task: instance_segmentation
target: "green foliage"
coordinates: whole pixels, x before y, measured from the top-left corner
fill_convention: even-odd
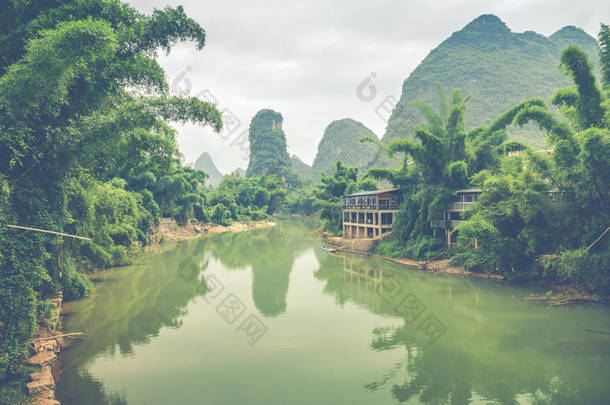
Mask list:
[[[149,17],[118,1],[91,0],[82,2],[10,2],[0,17],[0,243],[0,335],[0,382],[17,373],[25,352],[25,344],[35,330],[37,317],[47,316],[44,302],[62,287],[67,299],[79,298],[91,291],[92,284],[81,272],[88,269],[126,263],[130,252],[138,245],[148,243],[148,234],[162,215],[171,216],[183,223],[196,216],[206,220],[206,193],[204,173],[181,167],[174,131],[163,120],[207,124],[217,131],[222,127],[221,115],[214,105],[197,99],[168,96],[165,75],[155,58],[157,48],[168,50],[178,41],[193,40],[199,50],[205,43],[205,33],[202,27],[185,15],[181,7],[157,10]],[[90,242],[6,228],[4,224],[17,224],[92,237]],[[242,215],[260,217],[260,213],[247,211]],[[269,199],[276,205],[281,199],[276,195]],[[231,213],[240,211],[232,206]]]
[[[282,187],[282,180],[275,176],[264,176],[246,179],[239,175],[231,174],[224,177],[218,188],[206,193],[209,208],[205,212],[213,221],[220,224],[227,225],[235,221],[263,220],[278,212],[285,200],[286,192]]]
[[[496,166],[503,149],[499,147],[496,152],[488,153],[483,159],[483,154],[479,152],[493,146],[501,146],[506,136],[493,136],[503,129],[502,124],[496,124],[490,127],[481,127],[467,135],[464,125],[464,114],[466,102],[459,91],[454,90],[451,102],[448,101],[443,86],[439,84],[437,88],[439,96],[439,107],[438,112],[430,105],[421,100],[413,102],[426,118],[426,123],[414,129],[414,136],[421,142],[417,143],[404,139],[394,139],[387,147],[387,152],[392,156],[398,153],[403,153],[403,163],[401,169],[371,169],[366,175],[388,180],[405,193],[404,201],[394,223],[392,238],[379,244],[378,251],[387,252],[397,248],[393,255],[405,255],[413,257],[428,257],[442,254],[443,244],[440,239],[434,238],[430,221],[444,219],[444,211],[453,191],[470,185],[469,173],[481,167],[487,169]]]
[[[483,192],[475,209],[476,215],[457,228],[458,236],[458,247],[462,252],[455,260],[473,270],[500,273],[513,277],[530,277],[526,270],[531,269],[536,257],[557,246],[559,242],[555,237],[561,222],[560,211],[547,196],[548,186],[533,176],[532,168],[528,165],[528,169],[518,172],[513,171],[509,174],[492,176],[487,179],[483,186]],[[472,241],[476,237],[479,248],[473,251]]]
[[[447,100],[444,91],[439,88],[439,111],[422,101],[413,102],[427,122],[414,129],[413,135],[419,142],[396,138],[384,148],[390,155],[404,153],[401,169],[370,169],[368,175],[388,180],[405,192],[404,202],[394,223],[392,239],[382,241],[376,248],[379,253],[395,256],[429,257],[443,254],[440,238],[432,237],[431,220],[442,218],[452,191],[475,184],[484,189],[477,203],[464,213],[463,222],[450,232],[457,234],[457,249],[449,252],[454,263],[479,272],[499,273],[510,279],[544,278],[558,283],[576,283],[596,293],[607,295],[610,290],[608,267],[610,238],[602,238],[585,254],[585,248],[603,233],[610,223],[610,189],[607,180],[610,175],[610,132],[607,118],[610,104],[597,87],[591,64],[586,54],[576,47],[568,47],[561,55],[561,67],[575,85],[557,91],[551,102],[560,108],[561,116],[549,109],[543,100],[534,98],[515,105],[489,124],[475,128],[464,135],[463,119],[464,105],[459,93],[455,93],[451,105]],[[532,122],[547,134],[547,139],[554,151],[552,155],[534,152],[522,143],[507,140],[506,129],[512,125],[523,126]]]
[[[603,116],[603,111],[601,107],[602,96],[600,91],[597,87],[595,77],[592,71],[592,66],[588,59],[587,54],[576,46],[570,46],[562,52],[561,59],[561,66],[565,69],[577,88],[577,92],[573,105],[576,110],[576,118],[581,129],[600,126]]]
[[[2,386],[0,388],[0,405],[31,405],[31,398],[27,392],[25,387],[25,383],[21,384],[17,384]]]
[[[608,240],[602,239],[586,254],[583,249],[600,236],[610,223],[610,189],[606,181],[610,173],[610,131],[602,117],[607,114],[608,105],[597,88],[591,66],[586,55],[579,48],[569,47],[561,54],[562,67],[575,83],[575,87],[559,90],[553,99],[553,103],[560,106],[564,120],[541,103],[520,106],[511,121],[519,125],[532,121],[548,134],[549,143],[555,148],[552,156],[529,151],[518,157],[505,157],[499,167],[492,171],[480,172],[474,179],[483,186],[483,192],[473,211],[474,215],[457,229],[459,251],[453,261],[479,271],[499,272],[510,278],[545,278],[555,282],[576,283],[594,292],[607,294],[610,286],[608,274]],[[472,241],[476,238],[479,249],[472,249]]]
[[[62,280],[62,287],[64,294],[66,300],[71,300],[81,298],[88,294],[93,290],[93,286],[90,280],[86,278],[83,274],[79,272],[73,267],[68,267],[64,273]]]
[[[296,214],[309,216],[315,213],[314,205],[315,199],[313,186],[289,191],[286,196],[285,212],[291,214]]]
[[[575,283],[584,287],[588,290],[603,296],[607,295],[610,290],[610,278],[608,275],[608,268],[610,268],[610,252],[606,246],[605,251],[591,254],[584,254],[584,249],[568,250],[564,251],[558,256],[545,256],[541,257],[537,264],[539,270],[546,278],[556,280],[565,283]]]
[[[341,235],[342,223],[342,204],[341,197],[347,195],[360,191],[368,191],[377,189],[377,183],[371,179],[364,178],[358,181],[358,168],[344,166],[342,162],[337,161],[335,167],[334,176],[321,175],[321,183],[317,185],[313,193],[314,199],[312,207],[320,216],[323,230],[337,235]]]
[[[598,43],[599,57],[601,69],[601,79],[605,89],[607,90],[610,86],[610,27],[607,25],[602,23],[600,27],[600,31],[598,35]]]
[[[459,251],[453,258],[453,263],[460,265],[477,272],[498,272],[498,256],[499,250],[500,234],[494,226],[482,216],[476,215],[467,221],[458,228],[458,235],[457,242]],[[477,250],[473,249],[473,241],[476,237],[477,242],[477,246],[481,246],[481,250]]]

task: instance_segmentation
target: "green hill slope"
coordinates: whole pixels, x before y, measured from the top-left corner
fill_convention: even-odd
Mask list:
[[[522,33],[514,33],[495,15],[482,15],[454,34],[429,53],[403,84],[401,97],[392,114],[382,141],[386,142],[398,137],[408,137],[422,118],[415,107],[407,105],[414,99],[423,99],[436,105],[436,82],[442,83],[449,93],[453,88],[460,88],[464,95],[471,97],[467,105],[465,117],[467,128],[487,123],[517,103],[534,96],[549,99],[556,89],[570,85],[570,81],[558,70],[560,52],[570,45],[575,45],[586,51],[596,66],[598,59],[595,39],[580,29],[572,26],[565,27],[548,37],[529,31]],[[529,127],[524,129],[510,128],[511,138],[523,141],[535,147],[544,147],[545,139],[541,132]]]
[[[313,181],[315,176],[314,173],[313,168],[301,160],[297,155],[294,154],[291,156],[292,168],[295,173],[300,176],[302,180],[307,181],[305,182]]]
[[[362,143],[358,141],[362,138],[367,137],[377,138],[375,134],[361,123],[352,119],[347,118],[340,120],[331,122],[327,127],[321,140],[318,146],[318,151],[313,163],[313,169],[316,174],[320,172],[327,174],[332,174],[337,160],[339,160],[347,166],[357,166],[361,173],[368,164],[375,155],[378,147],[371,143]]]
[[[223,174],[218,170],[208,152],[203,152],[200,156],[196,161],[194,165],[194,169],[202,171],[210,176],[206,180],[206,184],[211,185],[215,187],[219,185],[223,178]]]

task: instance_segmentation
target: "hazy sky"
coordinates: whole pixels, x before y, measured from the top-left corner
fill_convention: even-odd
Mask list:
[[[183,5],[186,12],[207,30],[207,45],[199,53],[191,43],[180,44],[168,55],[161,56],[160,60],[175,90],[216,100],[219,108],[235,118],[233,125],[226,119],[227,130],[219,135],[206,128],[174,125],[179,131],[178,141],[186,162],[193,162],[203,151],[208,151],[221,172],[226,173],[238,167],[247,168],[247,161],[242,150],[251,118],[261,108],[271,108],[283,114],[289,154],[296,154],[307,163],[312,163],[325,128],[331,121],[348,117],[359,120],[379,136],[383,135],[387,122],[375,110],[388,95],[399,98],[402,83],[423,58],[438,44],[481,14],[491,13],[497,15],[515,32],[532,30],[548,36],[565,25],[576,25],[596,37],[600,22],[610,23],[610,0],[541,0],[537,1],[519,0],[494,1],[490,0],[433,1],[317,0],[295,2],[287,0],[252,1],[244,0],[131,0],[131,4],[144,13],[169,5]],[[370,74],[377,94],[370,100],[363,100],[356,95],[356,89]]]

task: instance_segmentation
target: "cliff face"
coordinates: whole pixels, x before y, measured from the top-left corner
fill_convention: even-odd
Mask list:
[[[422,118],[417,109],[409,104],[413,99],[422,99],[437,106],[436,83],[441,82],[448,92],[455,88],[461,89],[464,96],[470,96],[465,113],[466,127],[470,128],[487,123],[514,105],[530,97],[540,97],[549,99],[558,88],[567,86],[571,83],[558,69],[561,51],[571,45],[576,45],[589,54],[591,60],[596,64],[598,59],[595,39],[580,29],[572,26],[565,27],[548,37],[529,31],[522,33],[514,33],[495,15],[481,15],[432,50],[403,83],[401,97],[388,122],[383,141],[388,142],[394,138],[409,137]],[[508,129],[511,137],[537,147],[545,146],[545,135],[532,127]]]
[[[365,143],[360,142],[360,139],[367,137],[372,138],[376,138],[375,134],[361,123],[352,119],[348,118],[331,122],[327,127],[319,144],[317,154],[313,163],[313,169],[315,173],[321,172],[327,174],[332,174],[337,160],[339,160],[347,166],[354,166],[358,167],[361,174],[375,155],[378,148],[375,144],[369,142]]]

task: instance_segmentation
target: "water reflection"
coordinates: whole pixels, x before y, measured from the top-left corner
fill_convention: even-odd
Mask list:
[[[372,331],[371,351],[386,351],[404,347],[405,357],[379,379],[365,384],[368,391],[388,390],[400,404],[411,400],[425,404],[464,404],[476,401],[509,404],[525,403],[546,404],[607,403],[610,393],[607,382],[609,367],[600,368],[600,361],[610,359],[610,338],[588,334],[585,327],[599,323],[600,313],[607,313],[607,308],[598,306],[554,308],[528,303],[523,300],[523,292],[511,286],[412,271],[399,271],[393,266],[359,257],[320,256],[322,261],[316,276],[326,281],[325,292],[336,295],[341,303],[351,301],[385,317],[403,319],[403,326],[378,327]],[[421,329],[422,318],[411,320],[400,308],[406,294],[416,295],[425,306],[425,311],[433,313],[446,324],[447,333],[434,344],[429,344]],[[397,285],[402,289],[401,294],[384,294],[383,284]],[[569,351],[566,342],[577,342],[578,346]],[[604,328],[609,329],[608,318],[605,322]]]
[[[286,312],[286,296],[288,292],[290,274],[296,257],[311,246],[314,240],[304,228],[296,222],[285,222],[275,227],[254,232],[238,233],[227,233],[210,240],[206,243],[205,248],[211,252],[212,256],[220,261],[226,268],[240,270],[250,267],[253,275],[252,294],[256,307],[263,316],[273,317]]]
[[[67,330],[87,332],[88,338],[60,355],[66,372],[57,389],[62,404],[112,405],[143,402],[141,393],[111,392],[92,373],[92,365],[103,359],[107,368],[119,363],[118,358],[136,357],[139,369],[156,368],[137,381],[146,387],[153,383],[146,378],[173,379],[173,385],[193,379],[175,403],[193,403],[187,395],[203,399],[201,374],[210,378],[209,385],[218,387],[209,403],[235,403],[234,374],[245,362],[269,375],[268,381],[239,379],[239,385],[255,393],[247,403],[307,403],[316,387],[355,404],[388,403],[461,404],[465,403],[604,404],[609,397],[610,336],[588,333],[585,329],[610,330],[610,312],[606,306],[589,305],[555,308],[523,301],[529,291],[506,284],[412,271],[378,259],[330,254],[319,249],[319,244],[300,223],[288,222],[269,229],[237,234],[226,234],[166,247],[160,252],[143,256],[149,263],[100,273],[97,295],[69,305],[73,313],[66,318]],[[215,271],[241,299],[252,293],[252,304],[270,326],[269,339],[256,346],[225,347],[226,341],[234,338],[236,325],[228,326],[204,300],[196,300],[208,292],[204,275]],[[433,314],[447,330],[433,343],[420,322]],[[346,370],[351,362],[340,354],[337,341],[362,361],[363,373]],[[205,335],[217,335],[220,342],[210,350],[223,351],[221,358],[211,358]],[[405,297],[416,297],[421,313],[417,318],[404,305]],[[171,345],[190,339],[202,348],[195,353]],[[162,333],[180,327],[180,340],[173,340]],[[176,358],[171,372],[157,367],[170,358]],[[197,313],[196,322],[184,322],[188,310]],[[154,345],[156,335],[170,343]],[[183,364],[185,358],[196,358],[188,367]],[[145,347],[154,347],[143,354],[135,352]],[[281,370],[293,368],[294,377]],[[320,380],[307,380],[311,372]],[[296,324],[304,327],[293,333]],[[334,391],[323,390],[330,385]]]
[[[311,246],[314,240],[297,222],[290,222],[272,228],[243,233],[227,233],[211,238],[180,242],[163,247],[161,252],[143,255],[143,260],[153,261],[99,273],[95,280],[98,285],[96,296],[68,304],[65,316],[66,329],[82,331],[88,335],[86,341],[75,345],[62,353],[61,358],[64,373],[57,390],[58,397],[64,404],[114,405],[127,403],[124,393],[106,393],[101,382],[94,379],[87,370],[93,361],[100,356],[113,356],[117,351],[122,356],[132,356],[134,345],[147,344],[163,327],[180,328],[187,306],[196,297],[206,295],[207,285],[202,273],[208,266],[210,260],[217,260],[230,270],[245,270],[251,268],[253,277],[252,292],[256,307],[263,316],[276,316],[285,312],[290,274],[295,257]],[[69,311],[71,307],[74,313],[74,319]]]

